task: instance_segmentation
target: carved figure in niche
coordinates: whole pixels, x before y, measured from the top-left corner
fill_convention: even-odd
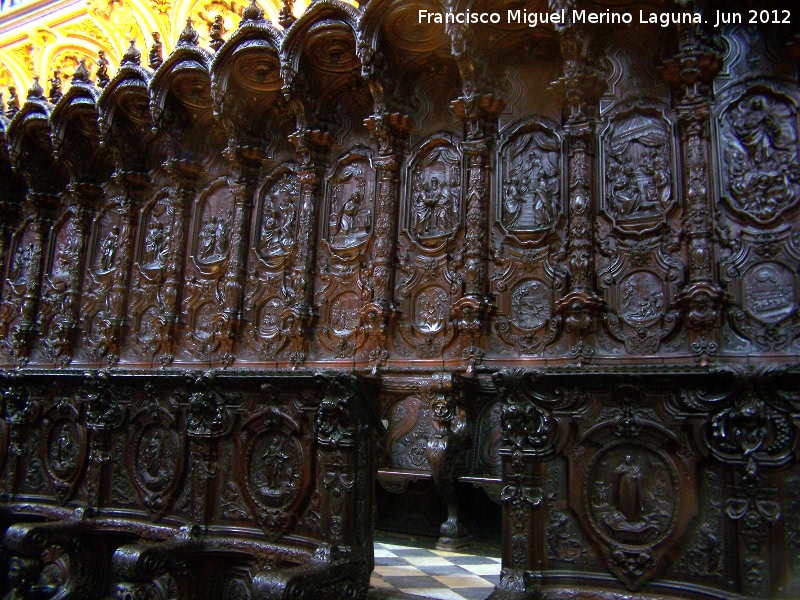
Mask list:
[[[331,203],[331,212],[329,224],[329,238],[332,245],[338,248],[347,248],[355,246],[365,239],[369,234],[371,226],[372,214],[370,207],[366,205],[364,201],[367,197],[367,181],[362,163],[352,163],[337,171],[336,175],[332,180]]]
[[[800,167],[798,163],[798,139],[794,115],[788,105],[764,94],[755,94],[742,99],[733,109],[728,117],[729,125],[732,135],[725,153],[728,164],[730,192],[733,208],[743,212],[760,222],[769,222],[781,213],[795,205],[800,197]]]
[[[154,217],[150,222],[146,235],[144,245],[144,261],[147,266],[156,267],[160,267],[164,265],[168,245],[167,233],[163,224]]]
[[[263,201],[261,224],[259,232],[259,238],[256,243],[257,251],[263,256],[280,256],[288,253],[294,244],[294,234],[296,215],[296,200],[298,192],[296,182],[287,174],[281,180],[271,187]]]
[[[615,472],[617,479],[616,487],[617,493],[617,507],[627,520],[633,522],[637,521],[644,514],[644,506],[642,480],[642,472],[641,468],[634,460],[632,455],[628,454],[620,465],[616,468]]]
[[[70,470],[74,467],[76,454],[78,450],[75,442],[72,438],[71,424],[67,423],[63,423],[58,429],[53,443],[50,450],[50,461],[51,467],[54,471],[63,473]]]
[[[14,283],[22,283],[26,277],[28,272],[33,254],[33,243],[30,243],[25,246],[20,245],[17,250],[14,256],[9,276],[10,281]]]
[[[283,477],[286,463],[290,456],[283,451],[284,439],[275,436],[267,449],[261,456],[261,460],[264,470],[259,482],[259,489],[261,493],[268,497],[282,494],[281,489],[285,482]]]
[[[432,333],[438,331],[443,327],[445,323],[447,307],[449,303],[448,295],[442,288],[434,287],[421,291],[417,297],[415,308],[415,322],[419,330],[426,333]]]
[[[434,237],[451,233],[455,229],[458,212],[458,194],[454,191],[460,189],[457,184],[448,184],[446,180],[440,180],[439,176],[434,175],[426,182],[423,178],[422,173],[418,173],[415,179],[413,191],[413,204],[412,229],[419,238]]]
[[[199,236],[199,247],[198,258],[207,261],[217,260],[226,256],[228,248],[229,238],[228,224],[231,219],[232,214],[230,210],[224,218],[221,213],[217,215],[212,215],[206,218],[202,226]]]
[[[71,266],[77,263],[78,257],[78,240],[73,222],[70,220],[61,230],[58,236],[57,248],[55,254],[53,262],[53,274],[57,276],[62,276],[68,274]]]
[[[661,316],[664,310],[664,293],[662,285],[655,276],[649,273],[639,272],[631,274],[621,285],[620,289],[622,293],[621,315],[625,320],[639,322],[651,321]]]
[[[142,465],[143,470],[142,475],[147,479],[155,481],[162,477],[164,466],[164,438],[163,433],[159,430],[155,430],[145,445],[142,454],[143,458]]]
[[[529,230],[545,228],[553,224],[559,212],[560,196],[560,171],[558,163],[559,142],[555,137],[544,132],[534,132],[520,137],[510,146],[506,153],[506,177],[503,183],[503,224],[509,229]]]
[[[541,281],[527,281],[517,286],[512,293],[511,304],[511,320],[519,327],[530,329],[535,329],[544,324],[551,315],[549,294],[546,286]]]
[[[619,217],[650,217],[663,213],[672,200],[671,175],[669,164],[669,137],[664,125],[654,118],[641,115],[636,115],[615,126],[607,144],[607,178],[606,207],[612,215]]]
[[[116,255],[119,238],[119,227],[115,225],[110,230],[103,240],[100,243],[99,254],[100,265],[101,271],[108,271],[113,268]]]

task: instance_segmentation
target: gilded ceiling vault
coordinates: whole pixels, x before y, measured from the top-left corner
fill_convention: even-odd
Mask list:
[[[0,11],[0,49],[8,93],[0,120],[0,515],[0,596],[16,599],[168,599],[354,598],[367,596],[373,561],[373,527],[438,538],[439,548],[457,550],[493,534],[502,551],[502,574],[493,598],[658,599],[799,598],[800,585],[800,27],[781,1],[643,0],[371,0],[360,5],[331,0],[263,6],[220,3],[142,4],[116,0],[108,4],[26,3]]]

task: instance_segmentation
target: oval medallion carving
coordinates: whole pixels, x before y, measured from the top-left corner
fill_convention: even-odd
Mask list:
[[[605,452],[598,453],[588,471],[589,479],[585,490],[588,513],[593,526],[601,535],[623,544],[644,545],[652,543],[665,535],[672,521],[676,503],[676,489],[674,478],[678,475],[663,457],[649,449],[617,447]]]
[[[346,292],[337,296],[331,305],[330,314],[330,319],[331,327],[337,335],[348,335],[357,329],[360,323],[360,298],[355,292]]]
[[[770,324],[777,323],[789,317],[795,310],[797,301],[796,292],[796,277],[789,269],[779,263],[762,263],[749,268],[743,279],[743,306],[749,315],[760,322]]]
[[[180,445],[176,431],[167,428],[160,424],[150,424],[144,428],[136,443],[135,454],[135,468],[134,475],[138,484],[152,494],[161,494],[167,489],[177,476]]]
[[[511,309],[510,318],[517,327],[525,329],[536,329],[542,326],[551,316],[551,294],[549,288],[542,282],[538,280],[528,280],[519,283],[511,293]]]
[[[653,273],[646,271],[637,271],[630,274],[622,280],[619,286],[619,315],[630,325],[650,324],[663,316],[665,309],[665,294],[663,282]]]

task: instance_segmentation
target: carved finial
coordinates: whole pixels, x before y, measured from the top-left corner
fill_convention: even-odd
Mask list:
[[[79,64],[74,73],[72,77],[72,83],[78,82],[89,83],[90,81],[91,74],[86,66],[86,62],[84,58],[81,58]]]
[[[242,15],[242,19],[239,25],[247,21],[258,21],[263,20],[264,16],[264,12],[257,3],[256,0],[250,0],[250,2],[247,6],[243,11]]]
[[[51,103],[55,104],[62,97],[61,82],[61,73],[59,69],[55,69],[53,76],[49,82],[50,84],[50,88],[48,96]]]
[[[160,40],[160,34],[157,32],[152,32],[153,40],[149,54],[149,65],[151,69],[155,70],[163,63],[162,48],[162,44]]]
[[[104,88],[110,81],[108,74],[108,62],[105,56],[105,52],[99,49],[98,53],[97,66],[95,74],[97,87]]]
[[[138,50],[135,45],[135,40],[131,39],[129,48],[126,51],[122,59],[121,64],[140,65],[141,61],[141,54]]]
[[[44,99],[44,90],[40,84],[38,76],[34,76],[33,82],[28,90],[28,99]]]
[[[285,29],[291,26],[296,20],[293,14],[293,8],[294,0],[282,0],[283,6],[280,12],[279,17],[279,24]]]
[[[13,85],[8,87],[9,96],[7,106],[6,115],[8,118],[12,118],[18,112],[20,107],[16,89]]]
[[[223,17],[218,14],[214,18],[214,20],[210,27],[210,45],[216,53],[224,43],[223,35],[224,29]]]
[[[193,27],[191,17],[187,18],[187,23],[180,35],[177,45],[180,46],[197,46],[199,38],[199,35]]]

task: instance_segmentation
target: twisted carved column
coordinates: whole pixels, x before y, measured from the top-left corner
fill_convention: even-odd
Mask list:
[[[408,133],[412,125],[410,119],[404,115],[380,113],[369,117],[365,122],[379,147],[378,154],[374,161],[377,172],[378,185],[375,222],[370,263],[372,298],[361,310],[362,319],[372,340],[369,356],[375,370],[388,358],[387,341],[394,312],[393,300],[394,280],[394,259],[396,248],[399,184],[398,169],[407,146]]]

